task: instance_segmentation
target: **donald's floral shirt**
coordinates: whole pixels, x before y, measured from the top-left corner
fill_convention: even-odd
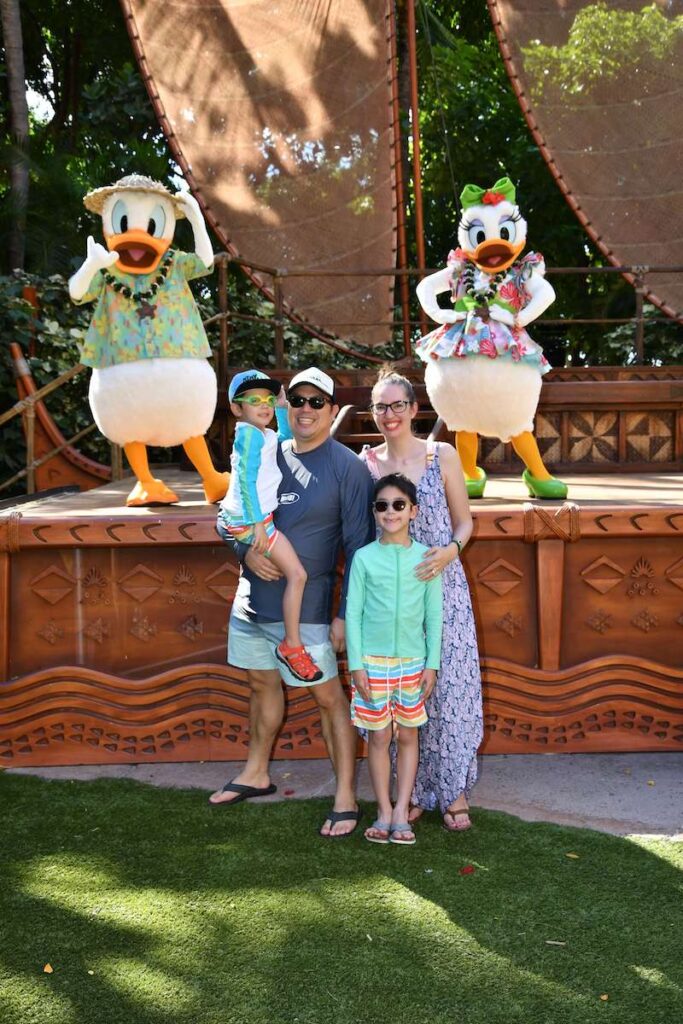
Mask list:
[[[105,281],[105,271],[97,272],[88,290],[78,304],[96,301],[95,311],[81,349],[81,362],[89,367],[104,368],[121,363],[153,358],[206,358],[212,353],[188,281],[209,274],[210,270],[196,254],[174,251],[171,256],[168,274],[154,297],[144,301],[128,298]],[[106,272],[136,293],[148,291],[158,273],[142,275],[127,274],[114,267]]]

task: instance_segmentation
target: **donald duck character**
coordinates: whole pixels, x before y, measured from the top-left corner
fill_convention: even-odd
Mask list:
[[[441,326],[416,342],[418,355],[426,363],[425,384],[434,410],[457,435],[455,443],[463,465],[469,497],[483,497],[487,477],[477,464],[478,434],[509,440],[525,465],[523,479],[531,497],[556,499],[566,497],[567,485],[550,475],[544,465],[532,430],[543,376],[550,368],[540,346],[531,339],[525,328],[553,302],[556,294],[544,277],[545,267],[542,255],[532,252],[519,259],[526,242],[527,226],[517,206],[515,188],[509,177],[500,178],[489,190],[468,184],[460,195],[462,214],[458,229],[458,247],[449,254],[446,268],[420,281],[416,292],[423,310]],[[453,310],[440,308],[436,296],[445,291],[452,293]]]
[[[88,237],[86,260],[69,281],[69,293],[74,303],[96,302],[95,311],[82,346],[81,361],[93,369],[88,396],[95,421],[103,435],[123,448],[137,481],[126,502],[128,506],[177,503],[176,493],[150,474],[146,446],[182,446],[201,476],[207,501],[216,502],[226,494],[230,475],[215,470],[204,436],[211,423],[217,402],[217,381],[207,358],[212,353],[188,282],[209,273],[213,266],[213,251],[197,200],[187,192],[173,194],[160,183],[133,173],[110,186],[96,189],[83,197],[87,210],[101,215],[106,248]],[[194,232],[195,254],[170,249],[177,218],[187,217]]]

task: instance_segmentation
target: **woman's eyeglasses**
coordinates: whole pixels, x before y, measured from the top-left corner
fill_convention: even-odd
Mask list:
[[[389,410],[397,414],[402,414],[408,409],[411,403],[406,400],[399,400],[389,403],[383,403],[381,402],[370,404],[370,411],[378,415],[383,415]]]
[[[373,501],[373,508],[376,513],[385,513],[391,507],[395,511],[399,512],[404,510],[409,503],[406,499],[395,499],[391,501],[380,499]]]
[[[235,398],[234,401],[239,404],[246,404],[252,407],[257,407],[263,405],[274,408],[276,404],[276,400],[275,396],[271,394],[266,396],[250,395]]]
[[[331,400],[321,395],[316,395],[309,397],[298,394],[294,394],[287,397],[291,407],[297,409],[303,408],[306,405],[315,410],[322,410],[326,404],[332,404]]]

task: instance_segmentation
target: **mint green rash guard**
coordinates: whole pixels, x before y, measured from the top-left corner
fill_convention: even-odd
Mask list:
[[[428,548],[413,539],[409,547],[375,541],[355,552],[350,573],[346,612],[346,640],[349,672],[362,669],[363,656],[380,656],[400,658],[425,658],[425,668],[439,670],[442,633],[442,585],[441,574],[425,582],[416,577],[415,568],[423,560]]]

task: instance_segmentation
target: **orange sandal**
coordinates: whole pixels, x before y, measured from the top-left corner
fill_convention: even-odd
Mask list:
[[[275,649],[276,658],[286,666],[291,673],[299,680],[306,683],[316,682],[322,679],[323,673],[316,664],[304,646],[288,647],[283,640]]]

